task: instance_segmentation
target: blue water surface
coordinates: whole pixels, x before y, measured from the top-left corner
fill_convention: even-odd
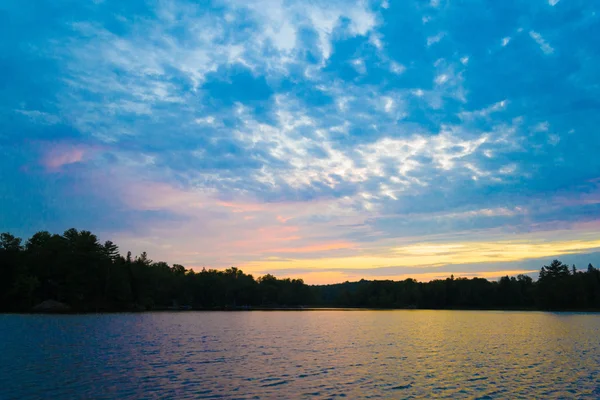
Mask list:
[[[600,398],[600,314],[568,313],[465,311],[412,311],[197,312],[85,315],[0,315],[0,399],[180,399],[323,398],[346,397],[351,399],[372,398]]]

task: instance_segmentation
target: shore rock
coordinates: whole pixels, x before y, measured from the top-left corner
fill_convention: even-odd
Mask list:
[[[36,312],[59,313],[68,312],[72,309],[68,305],[54,300],[46,300],[41,303],[33,307],[32,311]]]

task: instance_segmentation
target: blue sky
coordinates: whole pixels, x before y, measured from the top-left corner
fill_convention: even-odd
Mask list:
[[[9,0],[0,4],[0,75],[0,210],[0,228],[26,237],[39,230],[89,229],[117,242],[123,250],[147,251],[152,257],[197,268],[238,266],[251,273],[303,277],[312,283],[376,277],[428,279],[450,275],[497,277],[504,274],[528,273],[554,257],[577,263],[599,262],[600,160],[600,111],[600,16],[595,2],[571,0],[491,1],[286,1],[280,0],[166,1],[61,0],[28,2]]]

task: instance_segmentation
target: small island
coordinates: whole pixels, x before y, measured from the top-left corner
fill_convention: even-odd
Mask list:
[[[347,282],[329,285],[306,285],[302,279],[279,279],[269,274],[256,278],[234,267],[221,271],[207,268],[197,272],[180,265],[151,261],[145,252],[133,258],[130,252],[122,256],[117,245],[110,241],[101,244],[96,236],[89,231],[70,229],[59,235],[43,231],[35,234],[25,242],[9,233],[0,234],[0,312],[102,312],[168,310],[226,310],[348,308],[411,309],[575,310],[600,310],[600,271],[590,264],[584,271],[556,260],[541,268],[537,282],[528,276],[503,277],[496,282],[480,278],[454,278],[419,282],[413,279]]]

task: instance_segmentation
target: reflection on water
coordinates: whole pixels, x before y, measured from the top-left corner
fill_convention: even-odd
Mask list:
[[[427,311],[308,311],[304,312],[200,312],[62,316],[0,315],[0,399],[46,398],[50,399],[97,398],[135,399],[142,398],[326,398],[342,396],[350,398],[408,398],[413,397],[470,398],[600,398],[600,314],[511,312]]]

